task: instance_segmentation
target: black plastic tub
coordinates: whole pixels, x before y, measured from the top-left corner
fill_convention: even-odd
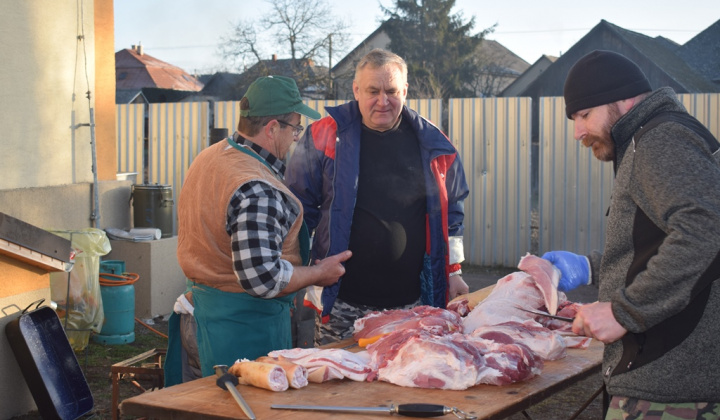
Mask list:
[[[87,382],[65,332],[55,311],[48,307],[41,307],[33,311],[26,312],[6,325],[6,335],[36,404],[43,419],[75,419],[89,412],[93,407],[93,398]]]

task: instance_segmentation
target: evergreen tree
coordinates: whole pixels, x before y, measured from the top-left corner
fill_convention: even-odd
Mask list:
[[[475,96],[471,86],[477,75],[478,69],[473,59],[473,54],[484,37],[492,28],[483,31],[477,34],[471,34],[475,23],[474,16],[465,22],[461,12],[450,14],[456,0],[395,0],[394,9],[382,8],[388,19],[386,30],[391,40],[389,49],[404,58],[408,66],[409,98],[442,98]]]

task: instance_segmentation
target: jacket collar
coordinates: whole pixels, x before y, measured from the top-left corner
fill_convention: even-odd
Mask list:
[[[421,148],[427,150],[433,157],[446,154],[453,154],[457,152],[449,140],[441,142],[437,141],[437,136],[447,137],[439,128],[426,119],[421,117],[417,112],[404,105],[402,111],[402,117],[408,121],[419,140]],[[361,128],[362,119],[357,101],[353,100],[345,104],[334,107],[326,107],[326,111],[336,122],[338,135],[348,129],[354,129],[359,137]]]
[[[643,100],[632,108],[629,112],[622,116],[611,129],[611,133],[616,149],[616,156],[615,165],[617,166],[621,161],[636,132],[642,128],[642,126],[659,114],[668,111],[685,111],[685,109],[678,99],[676,94],[672,88],[668,87],[664,87],[653,92]]]

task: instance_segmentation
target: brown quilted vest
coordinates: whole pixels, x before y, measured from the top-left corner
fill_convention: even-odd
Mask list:
[[[178,240],[177,257],[181,268],[188,279],[223,291],[243,293],[233,268],[231,239],[226,230],[226,216],[230,199],[239,186],[253,180],[260,180],[269,184],[294,200],[300,210],[299,216],[293,224],[282,245],[282,258],[294,265],[300,265],[301,261],[298,237],[303,218],[302,206],[298,200],[264,163],[252,156],[235,149],[226,141],[221,141],[203,150],[192,163],[179,197],[178,208]]]

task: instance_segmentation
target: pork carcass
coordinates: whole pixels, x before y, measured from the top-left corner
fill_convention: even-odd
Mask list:
[[[368,351],[377,373],[377,379],[401,386],[427,388],[462,390],[476,385],[478,372],[484,365],[484,360],[479,352],[472,346],[467,346],[463,335],[455,334],[438,336],[419,330],[401,330],[387,335],[368,347]]]
[[[479,374],[477,384],[504,385],[527,380],[541,373],[543,366],[543,361],[535,352],[523,344],[519,343],[500,343],[495,341],[478,338],[472,339],[471,338],[466,341],[473,345],[482,353],[486,363],[486,368]]]
[[[464,332],[469,335],[478,327],[498,324],[510,321],[522,322],[533,317],[522,309],[545,310],[552,314],[557,312],[558,293],[557,288],[560,272],[548,261],[527,253],[521,260],[518,266],[528,270],[515,272],[498,280],[489,296],[477,305],[463,320]]]
[[[440,308],[423,305],[411,309],[389,310],[372,312],[355,321],[353,337],[356,340],[378,336],[402,329],[414,329],[425,330],[432,334],[438,335],[460,331],[463,327],[462,318],[455,312]]]
[[[297,348],[283,350],[278,350],[268,353],[269,357],[281,360],[286,360],[307,368],[309,382],[324,382],[329,380],[346,378],[357,381],[365,381],[372,372],[369,355],[365,351],[354,353],[341,349]]]
[[[503,344],[508,344],[519,343],[525,345],[544,360],[556,360],[565,357],[567,353],[565,340],[562,335],[551,330],[532,320],[527,320],[522,323],[511,321],[490,326],[483,326],[479,327],[472,332],[471,336],[494,341]]]
[[[377,373],[377,379],[398,385],[410,387],[463,390],[481,383],[486,384],[502,385],[524,380],[539,373],[542,368],[542,360],[524,345],[516,343],[504,344],[456,333],[441,335],[435,335],[419,330],[402,330],[385,335],[375,343],[368,346],[371,362]]]
[[[572,331],[572,324],[567,322],[544,317],[539,317],[538,321],[545,327],[563,336],[568,348],[572,348],[587,349],[591,341],[591,338],[582,336],[575,335]],[[584,304],[563,300],[561,296],[561,302],[558,307],[557,315],[570,318],[574,318],[576,315],[579,307]]]
[[[469,334],[479,327],[494,325],[510,321],[523,322],[531,316],[520,308],[535,309],[544,306],[544,299],[536,286],[532,276],[522,271],[518,271],[510,274],[498,280],[491,293],[486,299],[478,304],[463,320],[464,333]]]
[[[535,281],[537,287],[540,291],[545,301],[545,306],[548,312],[552,315],[556,314],[558,303],[558,285],[561,273],[551,262],[528,253],[522,257],[518,265],[519,269],[531,275]]]

